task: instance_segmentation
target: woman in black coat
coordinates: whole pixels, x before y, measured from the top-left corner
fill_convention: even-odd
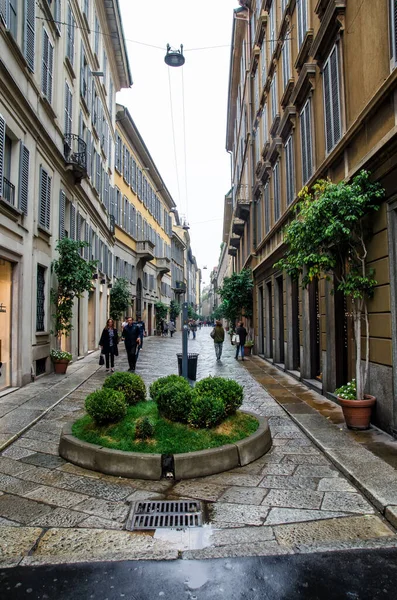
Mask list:
[[[99,343],[100,348],[101,346],[101,353],[105,355],[106,365],[106,371],[109,372],[109,355],[110,359],[111,372],[114,372],[114,356],[118,356],[118,349],[117,345],[119,340],[117,331],[114,327],[114,321],[109,318],[103,331]]]

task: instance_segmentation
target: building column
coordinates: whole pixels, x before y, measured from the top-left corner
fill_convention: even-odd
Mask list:
[[[302,338],[303,353],[301,365],[301,377],[304,379],[311,379],[312,375],[312,367],[311,350],[312,352],[311,341],[310,316],[309,288],[302,289]]]
[[[286,370],[292,370],[295,368],[294,361],[294,342],[293,319],[293,303],[292,278],[287,274],[285,278],[286,294],[286,320],[287,324],[286,333],[286,343],[285,362],[285,366]]]
[[[336,354],[335,350],[336,344],[335,302],[335,297],[332,293],[334,286],[333,281],[325,280],[325,295],[326,317],[326,354],[325,361],[323,355],[323,376],[322,380],[323,388],[323,393],[329,392],[333,393],[336,387]]]

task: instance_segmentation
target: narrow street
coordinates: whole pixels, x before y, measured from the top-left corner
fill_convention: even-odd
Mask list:
[[[180,482],[131,480],[112,477],[85,470],[68,463],[58,456],[59,433],[65,422],[72,421],[84,413],[84,396],[100,386],[106,375],[104,368],[93,371],[97,355],[84,359],[90,365],[85,380],[42,418],[2,452],[0,460],[0,542],[2,567],[140,559],[161,560],[218,558],[299,554],[351,549],[392,548],[396,546],[395,530],[366,498],[345,478],[310,440],[268,391],[249,373],[259,369],[254,358],[238,363],[234,358],[234,348],[226,341],[222,361],[217,365],[209,328],[203,328],[194,340],[189,340],[189,352],[199,352],[198,378],[216,374],[233,378],[245,387],[245,408],[268,417],[273,437],[273,447],[267,455],[246,467],[204,478]],[[209,521],[201,530],[174,531],[158,530],[154,533],[131,533],[124,530],[131,503],[138,499],[193,498],[203,501]],[[176,372],[176,354],[181,349],[181,333],[172,338],[147,338],[139,358],[137,372],[142,375],[147,385],[160,376]],[[38,384],[33,384],[2,398],[0,404],[17,404],[18,394],[26,395]],[[123,351],[116,367],[125,371],[127,362]],[[45,392],[56,403],[57,384]],[[298,386],[290,378],[280,373],[283,385]],[[311,416],[315,420],[321,419],[325,427],[332,427],[323,416]],[[7,424],[2,424],[2,436],[8,435]],[[353,455],[355,441],[347,442]],[[54,378],[44,379],[40,385],[53,382]],[[66,378],[60,392],[65,394]],[[14,410],[14,422],[19,411]]]

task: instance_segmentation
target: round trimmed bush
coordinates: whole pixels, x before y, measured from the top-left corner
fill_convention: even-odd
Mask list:
[[[105,379],[103,386],[104,389],[111,389],[122,392],[128,405],[134,405],[146,399],[146,388],[142,377],[133,373],[123,372],[116,372]]]
[[[95,422],[95,423],[99,425],[117,422],[124,418],[127,412],[127,404],[123,393],[122,392],[109,389],[101,389],[103,390],[98,390],[88,395],[85,401],[85,407],[87,412]]]
[[[226,415],[234,414],[238,408],[242,405],[244,395],[244,391],[242,386],[233,380],[220,377],[208,377],[198,382],[195,387],[195,393],[201,396],[214,396],[224,401]]]
[[[220,398],[208,395],[200,396],[193,393],[193,397],[188,421],[191,426],[199,428],[213,428],[224,420],[226,416],[225,411],[225,404]]]
[[[156,400],[160,414],[169,420],[184,423],[188,421],[189,414],[192,400],[192,389],[186,380],[181,377],[182,381],[171,382],[162,387],[157,396],[157,400]]]
[[[154,433],[154,427],[149,418],[147,416],[137,419],[135,426],[135,438],[145,440],[153,437]]]
[[[164,386],[170,383],[175,383],[177,382],[186,383],[186,381],[183,377],[173,374],[172,375],[166,376],[158,379],[150,385],[149,391],[151,399],[156,402],[160,393]]]

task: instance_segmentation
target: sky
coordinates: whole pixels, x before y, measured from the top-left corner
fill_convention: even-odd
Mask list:
[[[191,246],[200,268],[207,267],[202,273],[204,284],[208,284],[210,271],[218,263],[222,234],[224,197],[230,188],[230,158],[225,149],[228,83],[233,9],[238,6],[237,0],[218,0],[209,4],[192,0],[154,0],[144,2],[136,0],[119,0],[133,83],[132,88],[117,93],[117,101],[127,106],[181,215],[186,215],[190,226]],[[167,43],[174,49],[184,45],[185,65],[181,68],[168,67],[164,61]]]

